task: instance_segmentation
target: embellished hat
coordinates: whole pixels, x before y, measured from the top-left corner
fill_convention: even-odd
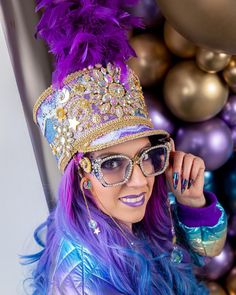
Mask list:
[[[135,74],[125,63],[134,53],[128,43],[126,31],[135,26],[140,26],[139,20],[128,13],[125,8],[130,5],[134,4],[135,0],[123,1],[63,0],[39,0],[37,9],[44,8],[44,13],[38,25],[37,30],[38,35],[46,40],[56,59],[56,69],[54,73],[52,86],[45,90],[36,102],[33,111],[34,120],[46,138],[57,160],[59,169],[63,172],[74,154],[78,152],[85,153],[98,150],[133,139],[154,135],[161,137],[169,137],[168,133],[163,130],[155,129],[148,114],[139,80]]]

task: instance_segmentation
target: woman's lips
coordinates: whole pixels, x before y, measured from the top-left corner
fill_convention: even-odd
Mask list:
[[[134,207],[143,205],[143,204],[145,200],[145,194],[144,192],[138,195],[128,195],[124,197],[120,198],[119,198],[121,202],[129,206]]]

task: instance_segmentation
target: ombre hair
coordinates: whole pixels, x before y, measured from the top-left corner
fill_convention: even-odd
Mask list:
[[[136,295],[157,294],[166,295],[175,294],[179,295],[190,294],[209,294],[205,286],[197,281],[192,271],[192,264],[188,262],[174,263],[169,260],[172,248],[171,235],[171,223],[167,203],[168,196],[164,173],[156,177],[153,189],[143,220],[133,225],[133,234],[117,220],[123,230],[123,234],[110,217],[98,209],[91,195],[86,195],[89,208],[92,217],[98,224],[101,231],[99,235],[95,235],[88,226],[89,216],[80,187],[80,179],[75,158],[72,158],[65,171],[59,187],[59,195],[57,206],[50,214],[46,223],[47,229],[46,243],[42,251],[34,255],[25,256],[29,262],[37,262],[32,283],[35,294],[47,294],[48,281],[50,268],[58,246],[60,239],[65,238],[88,249],[103,271],[109,278],[110,282],[121,294]],[[36,240],[43,245],[39,238],[41,227],[35,231]],[[181,248],[185,256],[189,256],[188,250]],[[132,247],[127,240],[132,241],[136,247]],[[76,154],[77,161],[82,155]]]

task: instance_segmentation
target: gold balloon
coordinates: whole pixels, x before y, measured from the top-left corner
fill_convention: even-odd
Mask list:
[[[226,287],[230,295],[236,295],[236,267],[232,269],[228,276],[226,280]]]
[[[197,122],[204,121],[213,117],[223,108],[227,100],[229,91],[227,85],[225,85],[217,74],[211,74],[204,72],[197,67],[193,61],[185,61],[174,66],[168,73],[164,83],[164,97],[167,105],[172,112],[179,118],[185,121],[192,122]]]
[[[129,62],[129,66],[133,69],[140,79],[142,86],[148,86],[153,84],[161,79],[167,71],[170,65],[170,54],[164,44],[153,36],[148,34],[144,34],[142,35],[138,35],[130,39],[130,44],[134,49],[137,55],[137,58],[132,58]]]
[[[225,69],[223,73],[224,78],[227,83],[230,87],[233,92],[236,92],[236,56],[233,56],[230,61],[228,65]]]
[[[210,73],[214,73],[222,70],[226,67],[230,60],[231,56],[231,55],[226,54],[226,53],[214,51],[209,49],[202,48],[198,48],[196,56],[196,61],[198,66],[203,70]]]
[[[164,29],[164,39],[167,46],[170,51],[174,54],[180,57],[185,58],[190,58],[195,56],[197,47],[191,42],[186,39],[180,34],[167,22],[165,22]]]
[[[231,54],[236,54],[236,36],[235,32],[236,24],[236,5],[235,0],[206,0],[202,1],[192,0],[157,0],[159,6],[163,14],[171,25],[186,38],[199,46],[221,51]]]
[[[210,291],[210,295],[227,295],[223,288],[218,284],[215,282],[208,282],[207,284],[207,288],[208,287]]]

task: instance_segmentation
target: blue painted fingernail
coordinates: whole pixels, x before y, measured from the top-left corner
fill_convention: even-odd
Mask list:
[[[187,179],[183,179],[181,183],[181,192],[182,194],[185,190],[188,183],[188,180]]]
[[[188,183],[188,190],[192,185],[194,180],[192,179],[190,179]]]
[[[178,185],[179,177],[179,173],[178,172],[174,172],[173,175],[173,184],[175,191]]]

